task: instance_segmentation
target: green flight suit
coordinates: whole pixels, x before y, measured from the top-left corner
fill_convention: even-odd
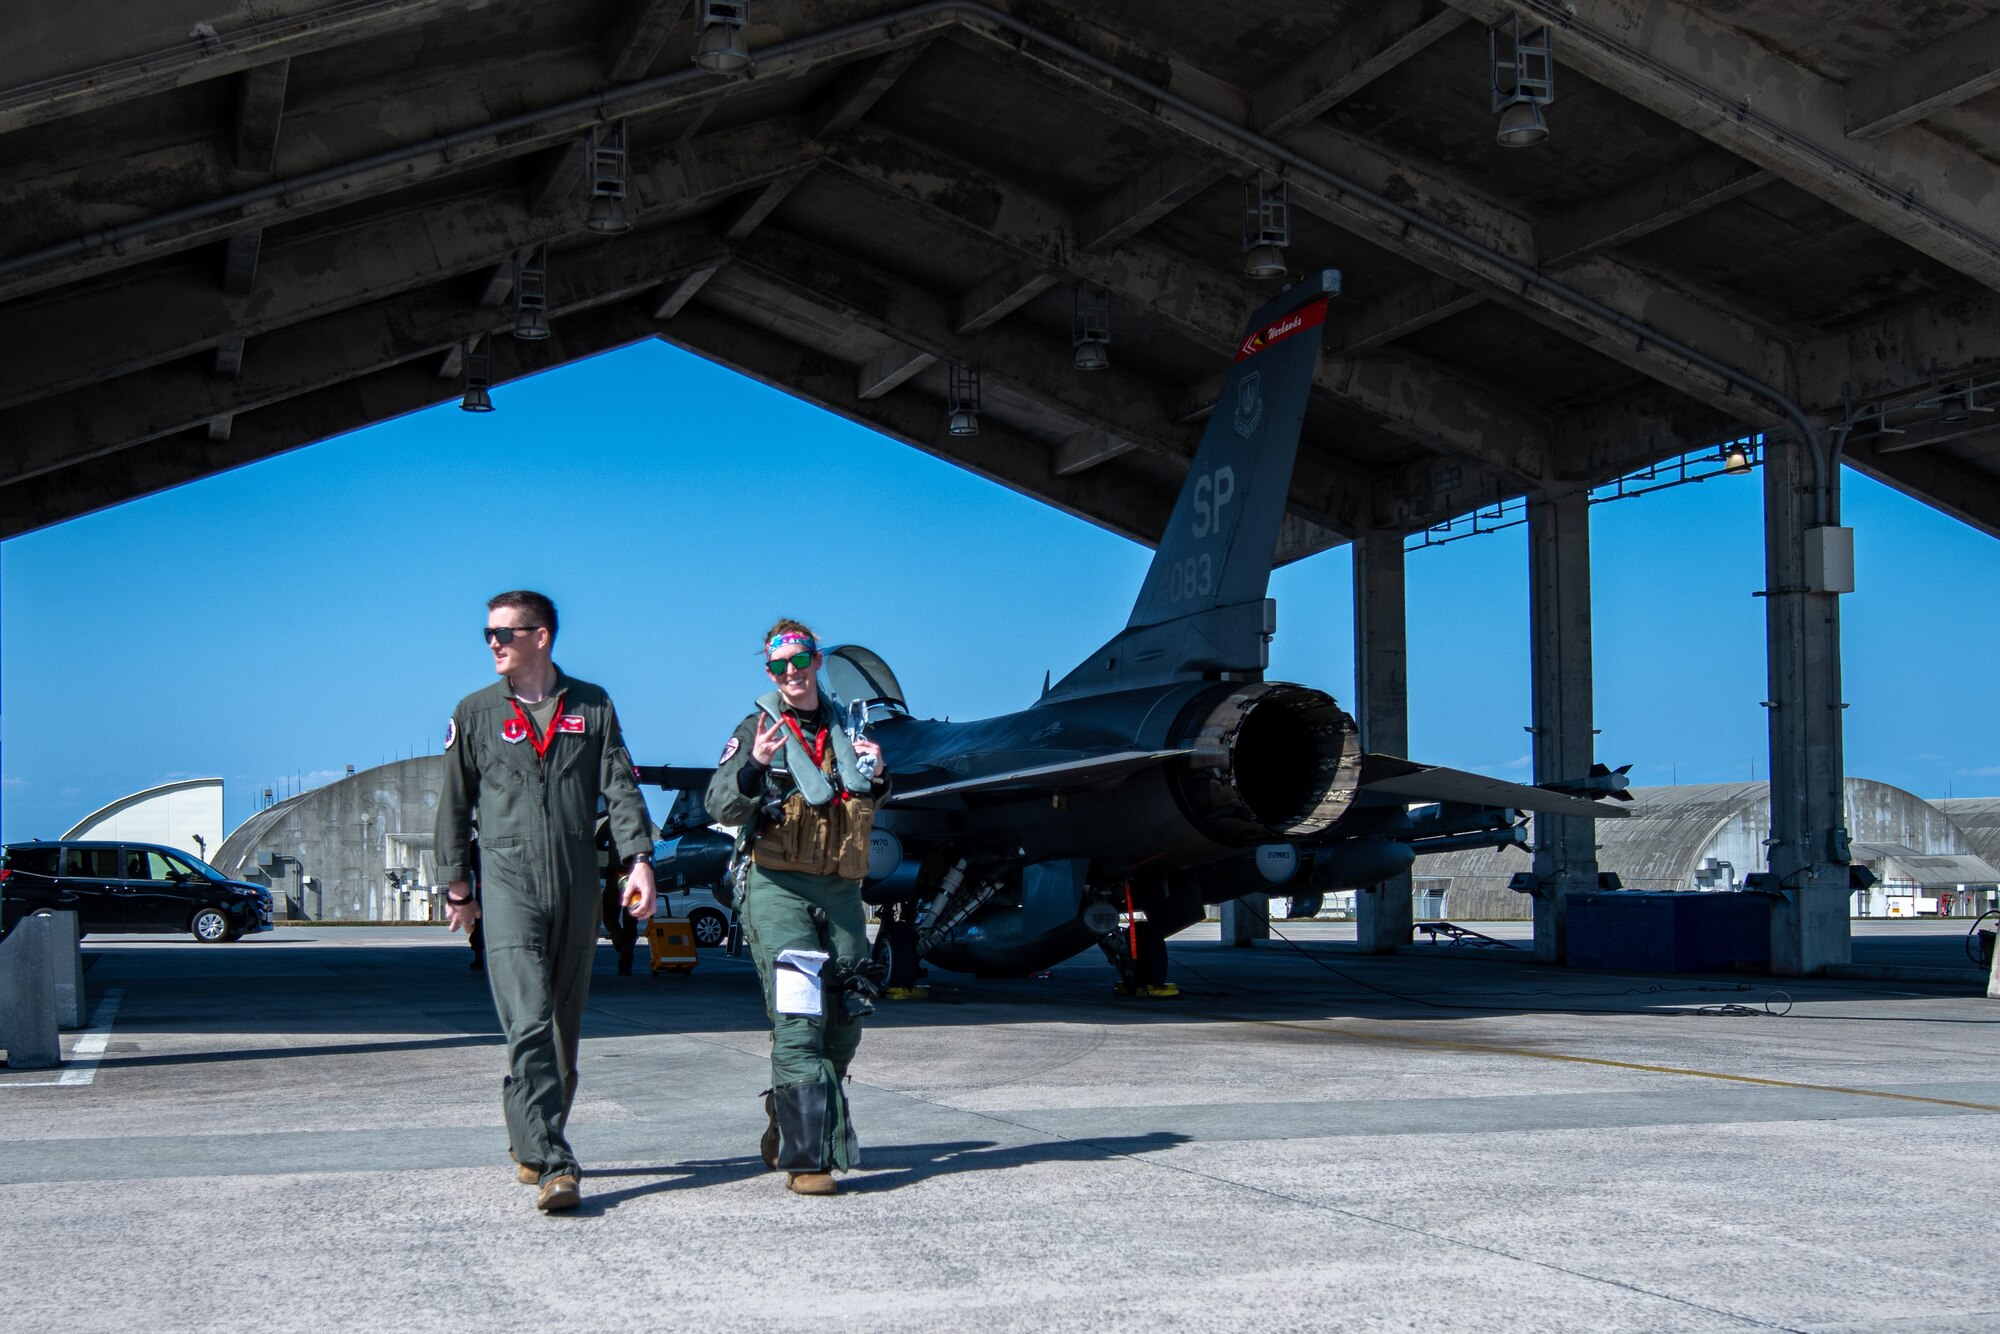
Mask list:
[[[773,970],[777,955],[788,949],[826,952],[823,980],[868,959],[870,949],[859,880],[801,870],[768,869],[753,862],[748,869],[739,909],[772,1026],[772,1117],[780,1133],[777,1167],[794,1172],[852,1168],[858,1151],[840,1084],[859,1045],[862,1021],[844,1015],[842,997],[832,986],[823,987],[821,1016],[782,1014],[775,1004]],[[704,806],[715,822],[751,829],[751,843],[772,831],[772,814],[768,809],[795,787],[783,766],[769,771],[752,759],[752,745],[762,714],[751,714],[736,729],[706,793]],[[838,715],[823,699],[818,715],[801,720],[809,735],[816,726],[830,731],[840,725]],[[889,789],[886,775],[865,794],[880,797]],[[742,791],[746,770],[757,795]]]
[[[600,877],[594,830],[600,796],[607,807],[611,836],[620,861],[652,849],[652,830],[611,700],[601,688],[558,671],[551,698],[561,697],[548,732],[540,734],[515,703],[511,684],[505,678],[460,700],[451,717],[435,831],[437,875],[444,884],[469,879],[471,814],[478,812],[482,918],[487,974],[506,1040],[509,1070],[502,1099],[511,1148],[521,1163],[540,1169],[542,1181],[579,1170],[564,1131],[576,1090],[579,1038],[599,923]],[[537,739],[546,739],[546,754],[537,754]]]

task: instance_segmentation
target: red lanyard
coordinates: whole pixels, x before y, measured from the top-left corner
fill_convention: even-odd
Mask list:
[[[518,700],[510,697],[510,702],[516,716],[525,726],[538,758],[545,758],[547,750],[558,730],[566,693],[557,697],[555,709],[551,715],[551,723],[546,733],[538,732],[532,720],[522,709]]]
[[[818,730],[812,743],[807,741],[796,719],[789,714],[783,714],[783,719],[803,748],[805,748],[815,767],[822,767],[829,738],[828,730],[822,728]]]

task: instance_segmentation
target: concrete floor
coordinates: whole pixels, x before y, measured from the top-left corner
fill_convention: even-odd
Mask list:
[[[1990,1255],[2000,1089],[1991,1034],[2000,1006],[1937,986],[1791,982],[1788,1017],[1699,1015],[1706,1005],[1766,1006],[1772,983],[1561,972],[1506,958],[1353,957],[1333,924],[1287,924],[1288,944],[1225,951],[1200,927],[1174,945],[1180,1002],[1116,999],[1104,963],[1083,958],[1036,979],[991,984],[939,974],[936,1000],[888,1010],[864,1041],[852,1095],[866,1162],[835,1200],[793,1199],[754,1159],[767,1040],[748,964],[708,951],[693,978],[617,977],[601,951],[572,1134],[590,1172],[579,1215],[543,1218],[506,1164],[496,1096],[501,1063],[489,999],[459,940],[434,929],[291,929],[226,947],[138,937],[85,942],[98,1023],[64,1073],[0,1071],[0,1250],[9,1276],[0,1329],[465,1329],[521,1322],[577,1328],[1612,1330],[2000,1330],[2000,1291]]]

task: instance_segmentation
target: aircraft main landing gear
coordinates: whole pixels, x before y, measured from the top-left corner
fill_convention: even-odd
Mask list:
[[[1135,897],[1130,885],[1125,889],[1125,909],[1118,927],[1098,938],[1099,947],[1120,976],[1113,989],[1119,994],[1144,999],[1177,999],[1181,995],[1179,987],[1167,980],[1167,932],[1162,921],[1165,895]],[[1157,897],[1162,901],[1149,909],[1135,906],[1144,897]]]
[[[871,956],[876,962],[887,964],[888,972],[883,994],[886,1000],[921,1000],[930,998],[928,990],[919,984],[920,968],[917,925],[914,920],[915,905],[909,902],[893,901],[881,905],[879,927]]]

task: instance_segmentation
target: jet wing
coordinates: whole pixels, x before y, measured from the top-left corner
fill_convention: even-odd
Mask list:
[[[1543,813],[1591,818],[1618,818],[1630,814],[1630,810],[1529,785],[1512,783],[1465,771],[1424,765],[1392,756],[1366,754],[1363,758],[1359,791],[1422,801],[1450,802],[1489,807],[1506,807]]]
[[[638,765],[634,767],[636,781],[643,785],[656,786],[671,791],[692,791],[698,794],[705,791],[715,771],[715,767],[654,766]]]
[[[894,791],[886,804],[892,807],[921,805],[933,800],[979,793],[1029,790],[1051,792],[1108,783],[1156,763],[1191,753],[1192,748],[1124,751],[1005,771]]]

